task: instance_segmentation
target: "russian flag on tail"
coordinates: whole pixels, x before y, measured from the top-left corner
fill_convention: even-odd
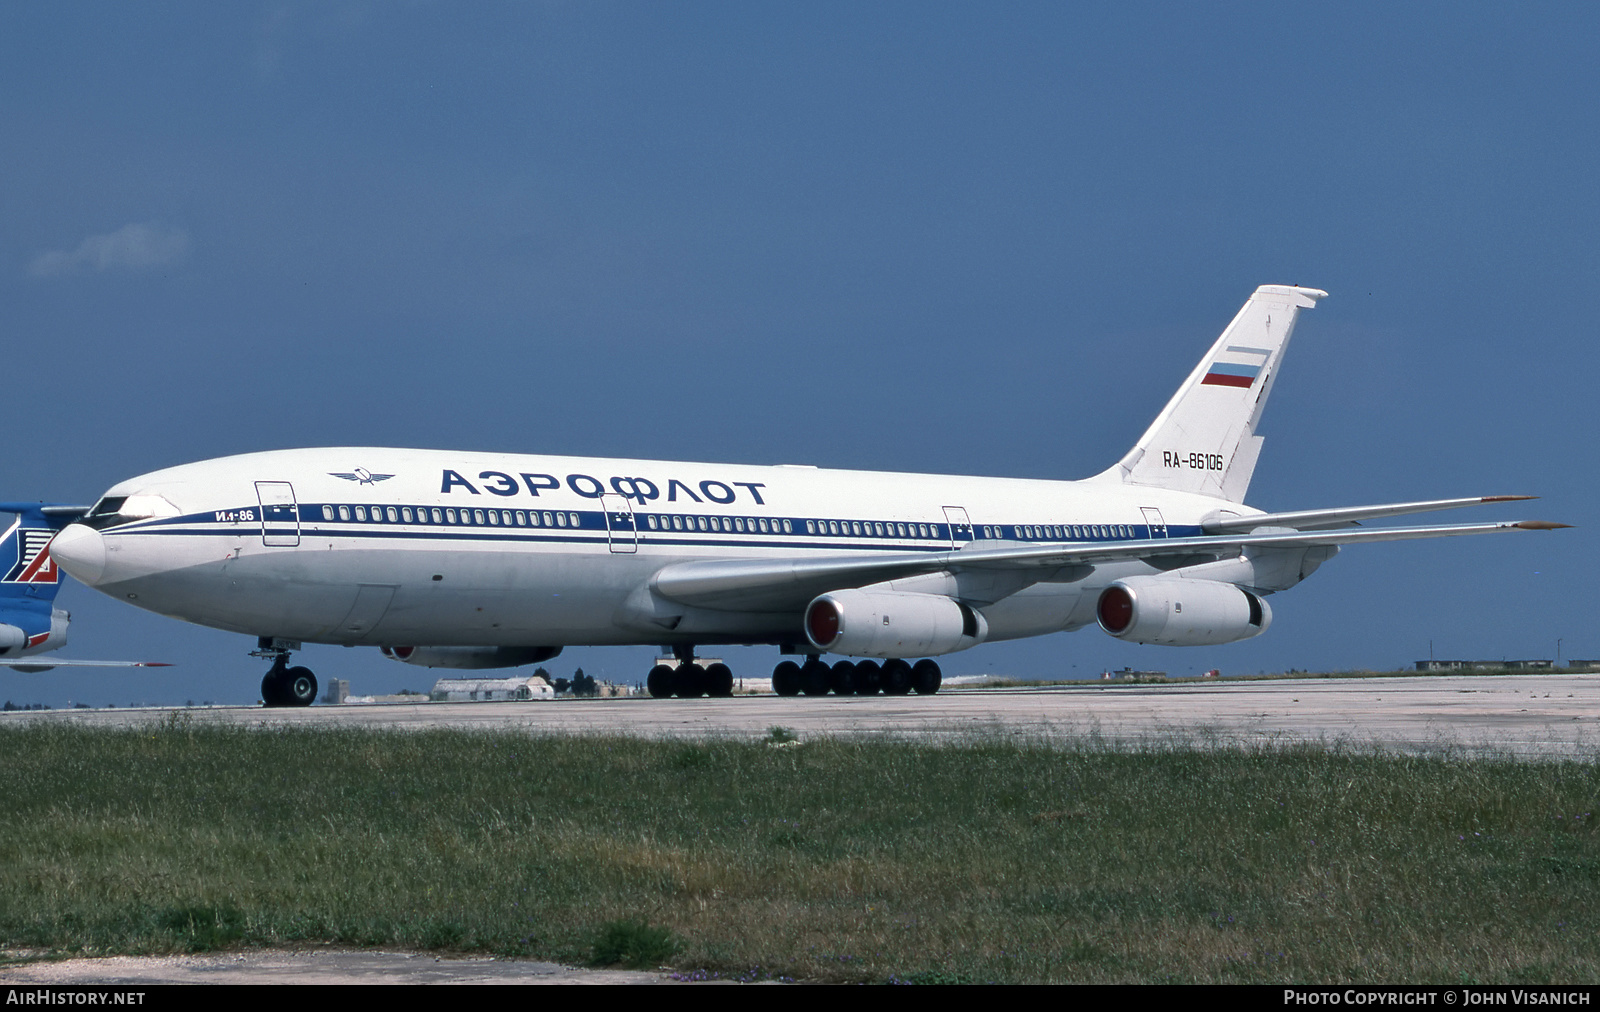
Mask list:
[[[1271,353],[1268,349],[1239,346],[1228,346],[1224,352],[1234,355],[1246,355],[1259,356],[1263,362],[1259,364],[1213,361],[1202,381],[1202,385],[1213,385],[1246,388],[1251,387],[1261,373],[1264,363]]]
[[[1202,385],[1214,385],[1236,387],[1250,387],[1261,372],[1261,367],[1249,365],[1217,362],[1213,364],[1202,381]]]

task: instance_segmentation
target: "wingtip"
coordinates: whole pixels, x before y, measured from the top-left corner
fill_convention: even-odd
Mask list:
[[[1575,526],[1563,523],[1540,521],[1525,521],[1514,524],[1515,528],[1528,530],[1549,530],[1569,528]]]
[[[1502,496],[1493,496],[1481,497],[1479,501],[1482,503],[1490,503],[1531,500],[1539,498],[1538,496],[1526,495],[1506,495]]]

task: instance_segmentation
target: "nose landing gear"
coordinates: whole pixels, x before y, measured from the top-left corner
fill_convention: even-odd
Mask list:
[[[301,666],[289,667],[288,662],[291,649],[298,648],[299,644],[268,637],[260,637],[258,649],[251,656],[273,658],[273,664],[261,682],[261,696],[264,707],[302,707],[311,705],[316,698],[318,687],[317,679],[311,669]]]

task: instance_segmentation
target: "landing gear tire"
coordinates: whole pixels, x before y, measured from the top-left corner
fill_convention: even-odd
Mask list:
[[[733,696],[734,678],[732,671],[725,663],[715,663],[705,668],[705,681],[707,695],[718,698],[727,698]]]
[[[649,695],[654,698],[667,698],[673,695],[674,679],[674,669],[666,665],[657,665],[651,669],[647,676],[646,685]]]
[[[856,695],[873,695],[883,683],[883,666],[875,661],[865,661],[857,664],[856,679]]]
[[[261,687],[262,702],[265,707],[300,707],[312,705],[316,697],[318,685],[312,670],[304,667],[288,667],[285,657],[280,656],[262,680]]]
[[[797,696],[801,690],[801,667],[792,661],[783,661],[778,664],[773,671],[772,682],[775,693],[780,696]]]
[[[263,678],[261,685],[261,698],[264,707],[278,707],[287,705],[287,695],[284,684],[287,672],[285,667],[281,665],[275,665]]]
[[[830,682],[832,690],[837,696],[850,696],[856,692],[857,665],[849,661],[838,661],[832,667],[830,673]]]
[[[918,662],[911,669],[913,687],[918,694],[933,694],[938,692],[942,682],[942,673],[940,667],[932,660],[925,659]]]
[[[317,695],[318,685],[315,675],[309,668],[298,666],[288,669],[283,683],[284,689],[284,706],[305,707],[312,705]]]
[[[831,671],[828,665],[817,659],[810,660],[800,669],[801,681],[801,691],[808,696],[817,696],[824,695],[828,692],[830,687]]]
[[[707,684],[707,671],[698,664],[690,663],[681,665],[674,673],[674,692],[680,698],[696,698],[706,694]]]
[[[883,684],[883,668],[876,662],[862,662],[857,664],[855,694],[859,696],[872,696],[878,694]]]
[[[893,659],[883,665],[881,683],[886,695],[906,695],[912,690],[914,682],[913,667],[903,659]]]

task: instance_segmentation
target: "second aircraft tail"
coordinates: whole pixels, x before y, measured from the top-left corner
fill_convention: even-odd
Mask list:
[[[0,502],[0,512],[16,514],[16,519],[0,535],[0,601],[12,598],[25,598],[41,601],[52,601],[59,586],[60,573],[49,554],[48,545],[55,533],[74,517],[60,515],[62,508],[36,503],[20,503]]]
[[[27,503],[0,502],[0,513],[16,514],[16,518],[0,535],[0,658],[16,657],[53,650],[65,643],[69,615],[52,607],[61,582],[61,574],[50,555],[49,544],[57,531],[86,510],[80,507]]]
[[[1195,493],[1242,503],[1261,449],[1262,437],[1254,434],[1300,311],[1311,308],[1328,293],[1302,287],[1267,285],[1257,289],[1137,443],[1120,462],[1096,478]]]

